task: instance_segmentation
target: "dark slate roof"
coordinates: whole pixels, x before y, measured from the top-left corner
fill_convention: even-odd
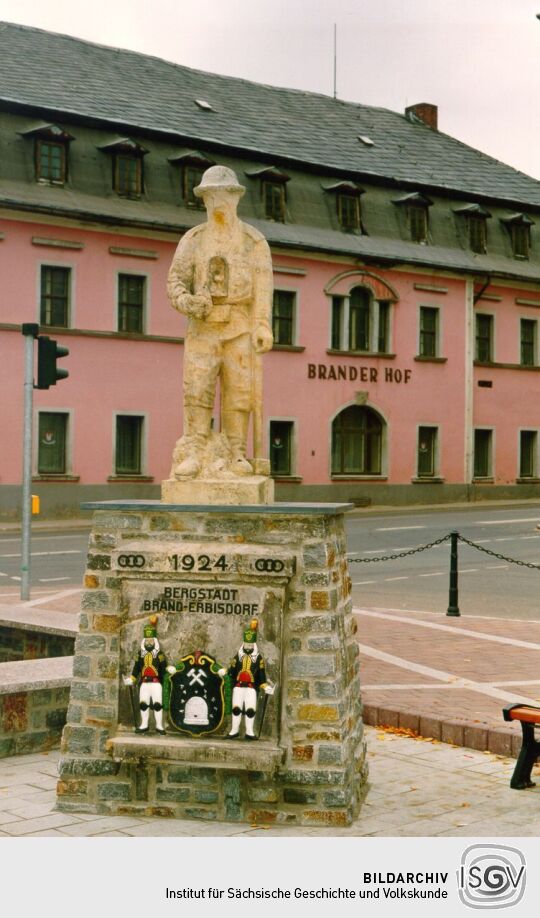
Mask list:
[[[202,72],[134,52],[93,44],[76,38],[9,23],[0,23],[0,100],[130,126],[133,130],[156,131],[253,153],[359,175],[468,193],[473,195],[540,206],[540,182],[440,132],[388,110],[336,100],[323,95],[253,83],[249,81]],[[194,100],[204,100],[212,106],[212,112],[201,109]],[[374,146],[368,146],[357,138],[361,135],[370,137]]]

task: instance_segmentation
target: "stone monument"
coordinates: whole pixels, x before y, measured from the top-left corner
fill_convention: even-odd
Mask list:
[[[168,275],[171,305],[188,316],[184,373],[184,431],[175,448],[170,478],[163,482],[161,501],[116,501],[82,505],[94,510],[67,722],[62,739],[58,807],[65,811],[299,825],[348,825],[358,814],[367,778],[360,695],[358,650],[346,553],[344,515],[350,504],[275,504],[268,464],[262,454],[262,377],[260,355],[272,347],[270,320],[272,281],[269,249],[262,235],[236,218],[236,207],[243,191],[232,171],[219,165],[206,171],[197,190],[205,202],[209,221],[184,234]],[[248,429],[251,415],[253,456],[248,456]],[[212,421],[216,402],[220,411],[214,428]]]
[[[188,318],[184,358],[184,434],[176,444],[170,478],[162,483],[162,499],[177,503],[239,504],[272,503],[273,483],[269,477],[269,462],[262,458],[262,371],[260,355],[272,349],[273,339],[270,323],[272,303],[272,267],[269,247],[261,233],[239,220],[236,211],[244,190],[230,169],[217,165],[207,169],[194,193],[204,200],[208,221],[187,232],[179,244],[169,273],[168,290],[171,305]],[[218,380],[220,384],[220,433],[212,431],[212,418]],[[246,452],[250,414],[253,420],[254,459],[248,463]]]

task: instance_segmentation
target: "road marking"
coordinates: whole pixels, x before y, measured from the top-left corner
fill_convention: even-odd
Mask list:
[[[499,537],[494,540],[496,542],[502,542],[511,541],[515,541],[515,539],[506,537],[504,538]]]
[[[8,575],[6,573],[0,572],[0,577],[7,577]]]
[[[80,535],[55,535],[51,534],[47,536],[41,536],[32,534],[32,542],[37,541],[48,541],[56,539],[72,540],[76,539],[87,538],[87,535],[82,534]],[[0,544],[11,542],[21,542],[21,536],[11,538],[5,538],[0,535]]]
[[[82,588],[78,588],[76,589],[65,590],[58,593],[49,594],[45,597],[40,599],[31,600],[24,603],[23,604],[24,607],[30,607],[46,602],[59,599],[82,592]]]
[[[68,577],[57,577],[55,578],[41,578],[40,577],[39,582],[44,583],[53,582],[68,581],[71,579]]]
[[[418,575],[418,576],[423,577],[431,577],[442,576],[447,572],[437,572],[433,573],[427,573]]]
[[[390,582],[392,581],[405,580],[410,578],[407,576],[399,576],[397,577],[385,578],[385,582]]]
[[[384,527],[379,527],[374,531],[398,531],[413,530],[424,529],[428,527],[421,525],[410,525],[408,526]]]
[[[412,619],[403,615],[392,615],[377,611],[355,608],[353,611],[358,615],[383,619],[435,630],[440,630],[453,633],[455,635],[472,637],[481,640],[519,647],[530,650],[540,650],[540,644],[517,639],[479,632],[464,628],[430,622],[424,620]],[[400,614],[405,610],[397,610]],[[497,622],[501,619],[493,619]],[[481,616],[477,619],[483,620]]]
[[[410,689],[419,690],[431,690],[462,689],[463,686],[453,683],[438,684],[433,682],[429,683],[396,683],[388,684],[380,683],[362,684],[362,691],[370,689],[387,690],[406,690]],[[504,682],[478,683],[498,687],[521,685],[532,685],[530,686],[540,685],[540,680],[524,680],[520,682],[512,681]]]
[[[10,579],[15,581],[19,582],[21,581],[21,577],[15,576],[11,576]]]
[[[464,569],[460,568],[459,571],[460,575],[462,573],[474,572],[478,572],[479,569]]]
[[[478,521],[471,525],[503,525],[507,524],[530,523],[536,523],[539,521],[539,517],[537,516],[533,518],[524,518],[505,520],[500,520]]]
[[[510,566],[507,564],[501,564],[497,565],[487,565],[485,569],[487,570],[500,569],[506,569]]]
[[[496,688],[491,683],[480,683],[470,679],[459,677],[452,673],[415,663],[366,645],[359,644],[360,653],[373,658],[424,676],[435,679],[445,683],[451,683],[462,688],[468,689],[484,695],[506,701],[515,701],[515,693],[509,693]],[[529,704],[536,705],[536,700],[520,695],[520,701]]]
[[[363,585],[373,584],[377,582],[374,580],[369,580],[367,581],[354,582],[353,581],[352,586]]]
[[[31,552],[31,557],[46,556],[54,555],[75,554],[79,554],[83,553],[82,550],[56,550],[58,551],[35,552]],[[16,553],[14,554],[4,554],[0,555],[0,558],[18,558],[22,557],[21,553]]]

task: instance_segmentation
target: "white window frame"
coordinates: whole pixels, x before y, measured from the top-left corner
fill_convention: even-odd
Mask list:
[[[51,408],[40,406],[34,409],[33,428],[34,443],[36,444],[36,448],[33,452],[32,467],[32,473],[33,477],[44,478],[48,477],[61,479],[65,477],[73,477],[73,453],[75,409],[71,408],[64,408],[56,406]],[[67,416],[66,445],[66,470],[62,473],[42,473],[38,472],[39,449],[39,419],[41,414],[58,414]]]
[[[519,355],[518,363],[522,366],[534,366],[534,367],[538,366],[538,320],[536,316],[524,315],[520,315],[518,325],[518,357]],[[534,341],[534,353],[533,358],[535,362],[531,365],[521,363],[521,345],[522,341],[521,330],[522,326],[521,324],[523,320],[534,322],[535,326]]]
[[[293,316],[292,325],[292,341],[291,345],[283,345],[276,343],[276,347],[284,347],[297,346],[299,339],[299,324],[300,302],[300,290],[296,287],[280,284],[274,286],[274,292],[282,292],[294,294]],[[272,323],[273,321],[273,297],[272,299]]]
[[[371,288],[365,284],[354,284],[346,294],[329,293],[330,314],[329,331],[329,341],[328,346],[330,350],[336,350],[332,343],[332,321],[333,299],[340,297],[343,301],[343,316],[340,345],[337,350],[347,353],[376,355],[382,353],[386,354],[392,353],[393,324],[392,320],[394,303],[389,300],[380,300],[376,298]],[[350,297],[352,290],[358,287],[362,287],[367,290],[370,296],[370,349],[363,351],[350,351],[349,346],[350,312]],[[388,303],[389,307],[388,322],[388,347],[386,352],[380,352],[376,346],[378,344],[380,307],[381,302]]]
[[[487,481],[495,478],[495,465],[496,447],[495,438],[496,432],[494,427],[487,425],[475,425],[473,429],[473,481]],[[490,450],[489,459],[489,468],[487,476],[483,476],[479,477],[474,474],[474,470],[476,462],[476,458],[474,446],[475,444],[475,434],[477,430],[485,430],[491,432]]]
[[[539,429],[532,427],[524,427],[517,430],[517,454],[518,458],[517,479],[524,481],[530,480],[533,481],[538,478],[540,442]],[[532,476],[521,476],[521,461],[522,457],[521,452],[521,433],[535,433],[534,467]]]
[[[75,306],[76,302],[76,265],[69,262],[42,259],[37,262],[36,291],[36,320],[41,329],[57,328],[58,326],[43,325],[41,322],[41,282],[42,268],[57,268],[68,269],[70,272],[70,279],[68,293],[68,321],[66,328],[70,329],[76,327],[75,316],[76,310]]]
[[[278,475],[275,477],[282,478],[293,478],[298,477],[297,472],[297,457],[298,427],[298,419],[291,416],[272,416],[267,418],[267,455],[270,456],[270,430],[272,422],[283,422],[292,424],[291,459],[291,469],[289,475],[282,476]]]
[[[435,343],[435,353],[434,357],[425,357],[426,360],[440,358],[442,351],[442,347],[443,333],[442,329],[443,319],[443,310],[441,305],[432,303],[419,303],[417,313],[417,356],[423,357],[420,350],[421,328],[421,309],[431,309],[437,311],[437,323]],[[420,425],[423,426],[433,426],[431,425]]]
[[[416,434],[415,447],[416,459],[415,463],[416,469],[416,478],[427,481],[436,479],[440,477],[441,438],[441,429],[440,424],[429,422],[421,422],[416,425]],[[421,428],[427,428],[434,429],[436,432],[434,458],[434,470],[432,475],[420,475],[419,468],[419,432]]]
[[[327,448],[328,462],[327,460],[328,476],[330,481],[351,480],[366,480],[385,479],[389,477],[390,471],[389,442],[389,427],[386,415],[377,407],[368,401],[360,405],[356,399],[353,399],[342,405],[331,415],[329,420]],[[357,473],[337,474],[332,472],[332,451],[333,445],[332,436],[333,422],[340,413],[351,406],[362,407],[370,409],[379,416],[382,422],[381,451],[381,473],[355,474]]]
[[[148,271],[136,270],[129,266],[115,269],[115,311],[113,327],[118,334],[131,334],[128,332],[121,331],[119,327],[119,279],[120,275],[130,275],[145,278],[143,310],[143,318],[141,335],[149,335],[151,312],[150,306],[151,302],[151,275]]]
[[[496,362],[496,313],[492,311],[486,310],[484,308],[474,309],[474,359],[476,362],[480,362],[477,354],[477,318],[479,315],[491,317],[492,321],[491,332],[491,350],[492,354],[490,363]]]
[[[148,477],[148,453],[149,413],[145,411],[139,411],[138,410],[117,410],[113,411],[112,420],[112,436],[111,477],[118,478],[143,477]],[[141,469],[140,473],[117,473],[116,468],[117,430],[117,417],[124,416],[139,417],[143,419],[142,427],[141,446]]]

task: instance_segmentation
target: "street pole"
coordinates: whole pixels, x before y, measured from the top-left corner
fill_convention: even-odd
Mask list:
[[[39,333],[39,325],[32,323],[25,323],[22,327],[22,333],[25,339],[24,388],[23,460],[22,491],[22,521],[21,574],[21,600],[28,600],[30,596],[31,538],[31,485],[32,463],[32,431],[33,389],[34,339]]]
[[[449,595],[449,603],[446,616],[458,617],[461,615],[458,603],[458,541],[459,535],[458,531],[452,531],[450,535],[451,539],[450,566]]]

